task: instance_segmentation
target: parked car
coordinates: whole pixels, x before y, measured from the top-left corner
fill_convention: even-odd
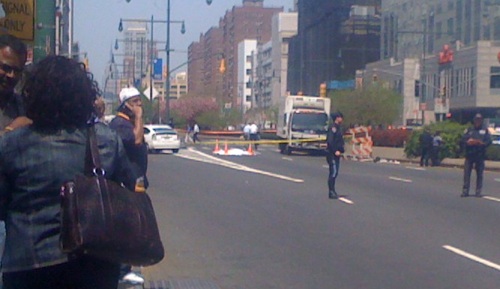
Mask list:
[[[173,153],[178,153],[180,148],[181,144],[180,140],[176,131],[167,125],[144,125],[144,135],[146,143],[148,147],[148,151],[153,153],[157,153],[163,150],[172,150]]]

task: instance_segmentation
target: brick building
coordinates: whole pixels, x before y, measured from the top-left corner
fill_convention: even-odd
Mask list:
[[[241,104],[238,98],[237,72],[238,48],[238,44],[245,39],[255,39],[259,44],[267,42],[271,39],[271,28],[272,18],[274,14],[283,11],[283,7],[272,8],[270,7],[264,7],[264,0],[243,0],[243,5],[234,7],[230,10],[220,19],[219,26],[209,29],[206,33],[201,35],[199,41],[191,44],[189,48],[188,57],[188,75],[190,91],[189,94],[209,96],[208,94],[215,96],[218,102],[226,108],[239,107]],[[219,71],[219,62],[222,55],[225,59],[226,63],[226,69],[225,73],[221,75]],[[198,57],[200,57],[204,60],[200,62]],[[200,56],[200,50],[203,51]]]
[[[188,49],[188,79],[189,95],[197,95],[203,92],[204,89],[203,84],[203,71],[204,63],[203,58],[204,42],[202,41],[191,43]],[[203,39],[203,35],[201,35],[199,39]]]

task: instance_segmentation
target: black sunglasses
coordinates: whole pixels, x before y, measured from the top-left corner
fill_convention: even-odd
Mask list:
[[[0,61],[0,69],[2,70],[7,74],[9,74],[13,72],[17,75],[19,75],[22,71],[24,69],[20,68],[11,66]]]

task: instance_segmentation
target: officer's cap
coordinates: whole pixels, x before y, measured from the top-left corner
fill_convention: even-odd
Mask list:
[[[333,113],[332,112],[331,117],[334,121],[337,117],[339,117],[343,118],[344,117],[342,113],[340,112],[335,112],[337,113]]]
[[[483,118],[482,114],[478,113],[476,113],[474,117],[474,120],[479,119],[483,119]]]

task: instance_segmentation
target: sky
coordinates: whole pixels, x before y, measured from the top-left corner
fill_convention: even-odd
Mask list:
[[[118,31],[119,19],[141,19],[150,20],[152,15],[156,20],[166,20],[167,0],[124,0],[74,0],[74,41],[79,43],[81,52],[86,52],[89,58],[89,65],[96,80],[101,83],[114,45],[115,39],[122,39],[123,35]],[[199,40],[199,36],[213,26],[217,26],[221,17],[234,6],[242,6],[242,0],[213,0],[210,6],[206,4],[206,0],[171,0],[171,21],[185,21],[186,29],[185,35],[180,33],[181,28],[180,24],[171,24],[171,48],[181,52],[171,52],[171,68],[187,61],[187,49],[192,42]],[[293,7],[293,0],[264,0],[264,7],[284,7],[285,12]],[[160,41],[166,41],[166,24],[154,24],[154,39]],[[161,53],[159,57],[164,58],[166,53]]]

